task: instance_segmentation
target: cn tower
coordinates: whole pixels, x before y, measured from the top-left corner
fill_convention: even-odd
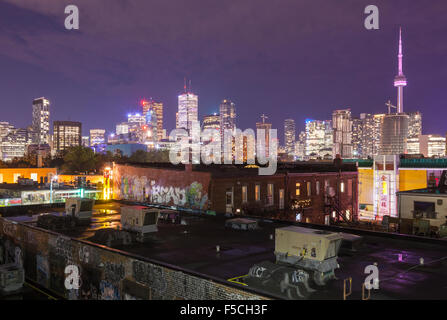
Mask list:
[[[402,34],[401,29],[400,27],[399,36],[399,43],[398,64],[398,75],[395,77],[394,82],[394,86],[398,88],[397,105],[397,113],[403,113],[403,88],[407,85],[407,81],[406,78],[403,73],[403,66],[402,62],[403,58],[402,47]]]

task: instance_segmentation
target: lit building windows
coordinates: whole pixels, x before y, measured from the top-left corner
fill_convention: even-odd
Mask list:
[[[274,203],[273,194],[273,188],[274,190],[273,184],[268,184],[267,187],[267,199],[268,203],[266,204],[271,205],[275,204]]]
[[[300,190],[301,184],[300,183],[296,183],[296,196],[300,196]]]
[[[247,195],[247,186],[242,186],[242,203],[246,203],[248,202]]]
[[[255,201],[260,201],[260,186],[261,185],[257,184],[255,186]]]
[[[311,183],[310,181],[306,183],[307,191],[307,196],[311,196]]]

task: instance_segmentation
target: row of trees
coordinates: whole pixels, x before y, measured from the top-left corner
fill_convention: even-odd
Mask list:
[[[53,158],[49,156],[43,159],[43,167],[57,167],[61,173],[69,174],[92,173],[101,173],[106,163],[112,163],[110,162],[121,163],[129,162],[136,163],[144,163],[169,162],[169,151],[163,150],[146,151],[138,150],[129,157],[125,156],[120,153],[113,153],[109,151],[105,153],[94,153],[91,148],[80,146],[76,146],[67,149],[57,157]],[[22,158],[17,158],[10,162],[0,162],[0,168],[37,167],[37,158],[32,156],[26,156]]]

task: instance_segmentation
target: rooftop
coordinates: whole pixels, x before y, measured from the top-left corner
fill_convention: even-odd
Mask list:
[[[219,278],[223,280],[246,275],[253,265],[266,260],[274,262],[275,241],[269,236],[275,234],[275,229],[290,226],[291,223],[257,219],[259,228],[252,231],[244,231],[225,228],[225,216],[196,216],[186,213],[179,214],[186,219],[187,224],[158,223],[158,232],[154,233],[150,242],[114,247],[116,248],[154,261],[158,263],[174,265],[180,268]],[[309,299],[342,299],[343,280],[352,276],[353,284],[353,299],[361,299],[361,286],[366,276],[364,272],[366,266],[377,263],[380,274],[380,290],[372,291],[372,299],[444,299],[447,285],[447,266],[446,247],[443,242],[433,243],[409,241],[404,237],[396,239],[368,234],[363,236],[363,244],[356,252],[342,246],[338,260],[340,268],[335,271],[337,279],[312,294]],[[91,241],[96,230],[120,227],[120,208],[124,205],[115,202],[95,206],[91,226],[62,232],[67,236]],[[11,219],[35,225],[37,216],[22,216]],[[425,260],[424,266],[417,266],[421,257]],[[348,239],[352,236],[348,233],[343,238]],[[216,245],[220,246],[220,252],[216,251]]]

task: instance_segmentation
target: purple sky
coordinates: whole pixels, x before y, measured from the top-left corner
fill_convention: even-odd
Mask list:
[[[420,110],[423,114],[423,133],[446,133],[447,99],[447,2],[443,0],[418,1],[412,0],[299,0],[88,0],[2,0],[0,4],[0,65],[1,121],[8,121],[20,128],[31,124],[31,103],[33,98],[44,96],[51,100],[51,120],[82,121],[84,134],[91,128],[104,128],[111,132],[117,123],[125,120],[127,112],[138,111],[138,101],[143,97],[152,97],[165,103],[165,127],[170,130],[174,127],[178,93],[182,90],[184,76],[192,80],[192,90],[199,95],[199,116],[216,112],[221,99],[228,98],[236,102],[237,126],[243,129],[254,126],[264,112],[277,129],[282,142],[283,120],[290,117],[297,122],[298,129],[302,129],[306,118],[325,120],[330,118],[332,109],[350,107],[354,115],[364,112],[377,113],[386,111],[384,104],[388,99],[397,101],[393,80],[397,70],[398,25],[402,25],[404,46],[404,72],[408,80],[404,100],[404,110],[409,111]],[[64,28],[64,6],[75,3],[80,9],[80,31],[69,31]],[[364,28],[364,7],[370,4],[378,5],[380,12],[380,30],[369,31]]]

